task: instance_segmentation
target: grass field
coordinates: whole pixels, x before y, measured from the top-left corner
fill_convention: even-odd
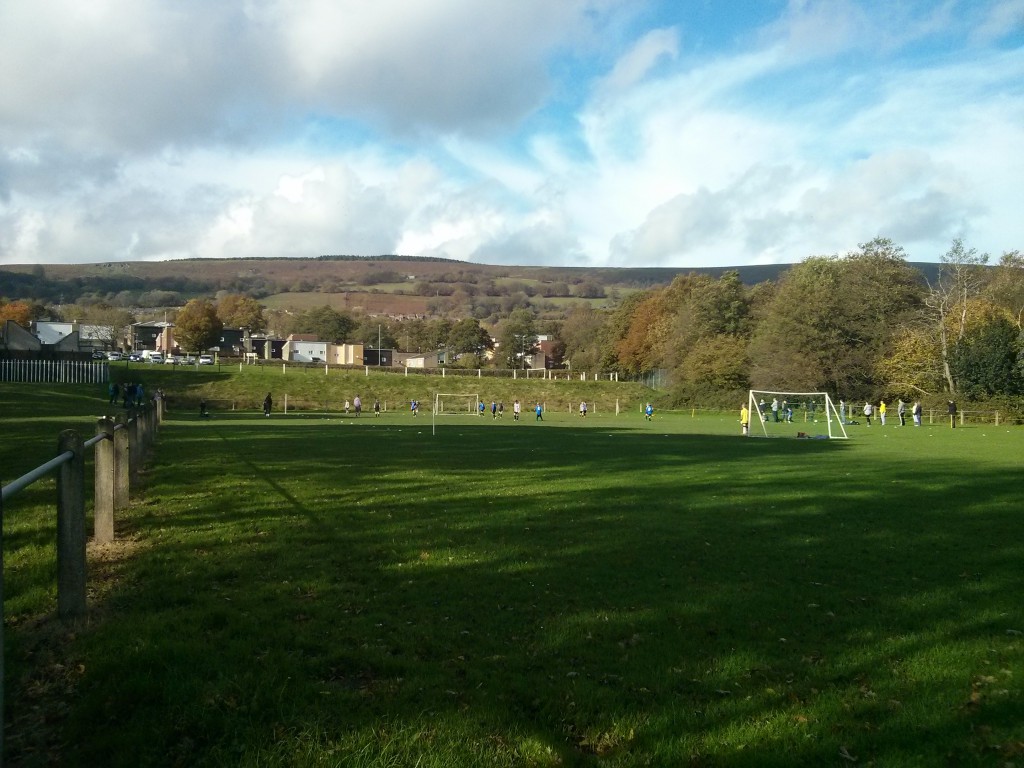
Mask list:
[[[415,419],[403,410],[378,418],[302,413],[265,419],[253,411],[220,412],[202,421],[189,410],[171,411],[140,496],[119,526],[120,545],[91,552],[91,616],[65,629],[44,617],[54,609],[45,482],[5,508],[6,709],[8,765],[68,765],[623,766],[1024,765],[1024,535],[1019,516],[1024,429],[987,426],[852,427],[850,441],[790,439],[793,427],[778,427],[778,439],[742,439],[735,415],[579,417],[552,411],[543,421],[450,416],[432,436],[429,414]],[[91,425],[97,400],[51,392],[28,396],[0,386],[1,458],[5,482],[40,462],[67,423]]]

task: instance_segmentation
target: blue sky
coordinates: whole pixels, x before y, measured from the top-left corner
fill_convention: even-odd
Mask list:
[[[0,263],[98,262],[196,257],[305,257],[326,254],[406,254],[505,264],[692,267],[796,262],[813,255],[842,254],[879,235],[896,240],[913,260],[937,261],[955,238],[994,257],[1024,247],[1020,215],[1024,169],[1024,0],[760,0],[218,0],[6,0],[0,4]]]

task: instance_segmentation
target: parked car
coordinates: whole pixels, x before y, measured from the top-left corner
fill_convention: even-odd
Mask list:
[[[91,353],[91,358],[95,360],[101,360],[106,359],[106,353],[101,350],[96,350]]]
[[[143,356],[138,353],[132,353],[127,356],[128,360],[132,362],[140,362],[144,360]]]
[[[164,356],[159,353],[153,353],[148,356],[148,360],[150,363],[159,364],[164,363]]]
[[[196,358],[190,355],[186,355],[182,360],[182,364],[189,365],[196,365]]]
[[[214,365],[214,359],[212,355],[208,355],[204,354],[199,356],[198,361],[198,365]]]
[[[106,354],[107,359],[111,361],[119,361],[123,359],[122,353],[118,351],[112,351]]]
[[[167,364],[177,365],[182,363],[184,358],[182,356],[174,355],[170,355],[165,358],[164,363]]]

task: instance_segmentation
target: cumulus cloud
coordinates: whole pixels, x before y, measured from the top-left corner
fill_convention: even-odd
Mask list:
[[[791,261],[816,253],[843,252],[880,233],[901,241],[912,258],[934,258],[959,234],[983,250],[1019,249],[1016,201],[1024,154],[1024,0],[873,3],[792,0],[759,27],[738,14],[701,12],[668,0],[527,0],[481,4],[473,0],[229,0],[212,4],[201,0],[10,0],[0,5],[0,263],[397,252],[483,261],[594,265],[680,265]]]

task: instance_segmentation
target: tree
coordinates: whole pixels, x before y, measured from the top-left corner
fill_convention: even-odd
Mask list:
[[[993,269],[994,275],[986,290],[986,295],[1010,314],[1018,330],[1024,330],[1024,256],[1018,251],[1011,251],[1003,254],[998,265]]]
[[[880,360],[884,357],[894,333],[913,319],[920,308],[923,294],[920,275],[902,259],[902,249],[882,237],[845,256],[814,256],[789,269],[783,276],[751,339],[752,381],[755,387],[799,390],[825,390],[850,398],[873,398],[881,385],[877,377]]]
[[[887,391],[894,394],[907,394],[909,398],[932,394],[941,390],[944,381],[938,345],[930,328],[919,324],[900,327],[892,337],[887,352],[876,363],[876,375]]]
[[[703,338],[691,351],[680,367],[681,375],[677,383],[676,400],[694,402],[721,402],[736,401],[750,388],[749,377],[749,362],[746,356],[747,340],[737,335],[722,334]]]
[[[32,320],[32,309],[28,303],[21,301],[13,301],[0,304],[0,322],[10,320],[27,329],[30,327]]]
[[[615,346],[616,361],[620,370],[634,375],[651,371],[659,367],[664,359],[666,344],[671,336],[671,326],[672,316],[666,294],[662,291],[656,291],[651,293],[637,305],[625,334],[619,339]]]
[[[957,384],[952,364],[953,347],[965,336],[968,317],[969,300],[979,293],[984,283],[981,269],[988,261],[988,254],[980,254],[973,248],[969,249],[964,246],[962,239],[956,238],[949,251],[941,257],[941,265],[938,279],[934,285],[930,285],[925,303],[931,314],[939,345],[943,375],[948,391],[952,395],[957,394]]]
[[[1017,395],[1023,391],[1020,361],[1021,349],[1021,334],[1008,317],[1001,314],[991,318],[961,335],[952,349],[949,362],[955,379],[958,383],[960,393],[967,398],[977,399],[995,395]]]
[[[477,320],[471,318],[467,318],[458,321],[452,325],[445,344],[451,352],[457,355],[467,354],[482,355],[489,349],[493,349],[494,343],[490,334],[480,326]]]
[[[238,328],[247,328],[253,333],[260,333],[266,330],[267,325],[263,313],[263,308],[256,300],[248,296],[236,294],[227,294],[220,298],[217,305],[217,312],[224,326]]]
[[[312,334],[322,341],[328,341],[334,343],[343,343],[349,338],[355,326],[355,322],[348,314],[339,312],[328,306],[324,305],[310,310],[296,317],[292,323],[294,333]]]
[[[348,335],[349,340],[358,343],[362,343],[370,348],[392,349],[397,345],[397,341],[388,324],[372,317],[364,316]]]
[[[571,308],[561,326],[559,336],[564,344],[564,359],[572,369],[580,371],[596,370],[599,366],[602,354],[601,346],[608,315],[593,309],[589,304],[579,303]]]
[[[105,345],[115,348],[121,345],[127,337],[129,328],[136,318],[128,311],[102,304],[83,308],[78,317],[82,323],[94,326],[97,336]]]
[[[841,268],[836,257],[817,257],[809,258],[789,269],[781,279],[771,305],[750,341],[749,356],[752,362],[751,381],[755,388],[813,391],[825,388],[835,376],[837,355],[845,344],[842,325],[838,320],[835,307],[841,284]],[[831,381],[834,391],[839,388]]]
[[[508,368],[526,367],[526,358],[537,351],[537,337],[535,329],[535,319],[533,313],[527,309],[515,309],[502,324],[498,339],[501,356],[501,362]]]
[[[192,299],[178,313],[175,320],[175,336],[178,346],[188,352],[202,352],[218,344],[223,326],[213,303],[205,299]]]

